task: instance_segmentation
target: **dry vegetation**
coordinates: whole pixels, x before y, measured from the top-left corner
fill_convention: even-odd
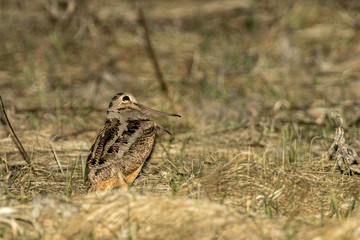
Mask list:
[[[359,176],[341,172],[327,154],[337,127],[330,113],[332,108],[343,115],[346,143],[356,151],[360,149],[360,80],[360,4],[356,1],[295,0],[287,1],[274,0],[178,1],[144,1],[144,7],[153,43],[173,100],[173,105],[161,91],[145,47],[142,28],[137,21],[136,8],[132,1],[66,0],[36,1],[0,0],[0,92],[5,102],[8,115],[34,165],[36,172],[32,173],[16,147],[5,125],[0,132],[0,238],[9,239],[284,239],[360,239]],[[103,122],[109,100],[119,91],[130,91],[143,104],[160,110],[182,114],[182,119],[155,118],[159,123],[171,130],[173,137],[159,131],[154,151],[128,193],[117,191],[97,195],[85,193],[83,170],[90,145]]]

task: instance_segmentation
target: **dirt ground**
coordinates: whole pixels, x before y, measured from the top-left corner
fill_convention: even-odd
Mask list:
[[[335,135],[334,111],[342,115],[346,142],[356,150],[360,150],[360,5],[358,1],[290,0],[250,0],[142,1],[56,0],[42,1],[0,0],[0,94],[3,98],[7,114],[35,169],[35,173],[31,172],[14,142],[8,127],[3,123],[0,132],[0,238],[5,239],[360,239],[359,175],[341,172],[327,154]],[[132,93],[140,103],[158,110],[181,114],[181,119],[154,116],[154,120],[172,132],[172,137],[158,128],[155,147],[149,159],[128,192],[117,190],[101,194],[86,194],[84,170],[89,149],[96,135],[104,123],[108,104],[114,95],[123,91]],[[162,91],[147,50],[143,29],[138,16],[138,7],[143,9],[154,49],[169,90],[169,97]]]

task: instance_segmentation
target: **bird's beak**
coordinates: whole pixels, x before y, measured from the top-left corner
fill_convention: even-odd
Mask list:
[[[181,117],[181,116],[177,114],[167,113],[159,111],[153,109],[137,103],[133,103],[136,105],[143,111],[148,114],[155,114],[163,116],[170,116]]]

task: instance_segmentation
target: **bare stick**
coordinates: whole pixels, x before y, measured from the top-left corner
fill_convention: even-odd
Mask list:
[[[147,23],[145,19],[143,10],[140,4],[137,1],[136,5],[138,12],[138,19],[144,30],[144,32],[145,40],[149,56],[152,60],[153,66],[155,70],[158,81],[159,81],[162,92],[164,92],[169,100],[171,101],[171,104],[173,102],[170,96],[168,87],[163,77],[163,75],[161,71],[160,66],[158,62],[156,54],[152,45],[148,28]]]
[[[29,165],[33,173],[34,172],[35,172],[32,164],[31,163],[30,159],[27,154],[22,144],[16,134],[10,122],[6,113],[5,107],[1,96],[0,95],[0,99],[2,107],[3,113],[5,117],[6,122],[10,129],[14,137],[15,138],[13,138],[21,153],[24,159]]]

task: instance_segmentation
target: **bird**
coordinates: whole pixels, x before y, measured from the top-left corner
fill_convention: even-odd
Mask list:
[[[172,116],[181,117],[181,115],[162,112],[153,109],[139,104],[133,95],[129,93],[120,92],[113,97],[108,108],[104,127],[100,131],[96,137],[88,155],[86,173],[87,171],[87,188],[88,192],[103,192],[118,188],[127,191],[129,187],[138,175],[151,152],[154,146],[155,140],[156,126],[171,134],[171,133],[151,119],[150,114],[155,114],[165,116]]]

